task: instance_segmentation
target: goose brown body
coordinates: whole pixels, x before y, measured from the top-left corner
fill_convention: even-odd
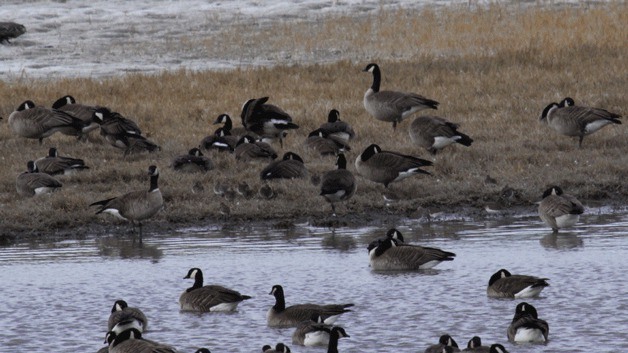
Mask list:
[[[19,195],[25,197],[29,197],[45,193],[50,193],[62,187],[61,183],[53,177],[48,174],[39,172],[36,165],[32,160],[27,163],[27,171],[18,175],[16,179],[16,190]]]
[[[584,207],[581,202],[571,195],[565,194],[561,188],[557,186],[552,186],[545,191],[538,207],[538,212],[540,217],[545,223],[551,227],[554,233],[557,233],[559,229],[573,226],[578,222],[580,215],[584,213]]]
[[[545,287],[549,286],[548,279],[525,275],[513,275],[508,271],[504,269],[501,269],[491,276],[487,288],[487,296],[495,298],[529,298],[538,296]]]
[[[191,268],[185,278],[190,278],[195,280],[194,285],[182,293],[179,298],[181,310],[188,311],[210,312],[213,311],[231,311],[235,310],[238,304],[243,301],[252,298],[247,295],[243,295],[239,292],[220,285],[203,285],[203,272],[198,268]]]
[[[424,148],[434,155],[439,150],[453,143],[458,143],[468,147],[472,144],[473,140],[469,136],[458,131],[459,126],[443,118],[435,116],[420,116],[415,119],[410,126],[409,134],[413,142],[418,146]]]

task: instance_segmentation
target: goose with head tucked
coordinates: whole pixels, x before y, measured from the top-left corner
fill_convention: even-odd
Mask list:
[[[172,164],[172,168],[177,171],[184,172],[206,172],[212,170],[214,167],[213,162],[207,157],[203,155],[199,148],[193,148],[188,151],[188,154],[178,156],[174,158]]]
[[[459,346],[453,338],[450,335],[446,334],[445,335],[441,335],[439,339],[439,343],[430,346],[423,352],[428,353],[442,353],[446,348],[452,352],[460,352]]]
[[[338,110],[332,109],[328,114],[328,120],[320,126],[320,129],[327,131],[329,135],[340,139],[346,142],[355,138],[355,132],[351,126],[347,122],[340,120],[340,114]]]
[[[223,124],[222,127],[224,130],[229,132],[233,136],[238,139],[245,135],[249,133],[245,128],[241,127],[233,127],[233,123],[231,117],[227,114],[220,114],[213,123],[214,125],[219,124]]]
[[[433,267],[444,261],[453,261],[456,255],[454,253],[435,248],[407,244],[403,243],[403,238],[400,232],[394,228],[388,231],[388,236],[383,240],[378,240],[369,244],[367,249],[369,253],[369,262],[372,269],[376,271],[390,271],[419,270],[428,269]],[[393,238],[392,234],[396,234],[397,239]]]
[[[352,311],[346,308],[352,307],[355,304],[329,304],[325,305],[311,304],[299,304],[286,307],[283,287],[280,285],[274,285],[270,293],[275,297],[275,304],[267,311],[267,325],[273,327],[294,327],[303,321],[308,320],[314,315],[318,315],[322,318],[322,322],[326,324],[333,324],[341,314]]]
[[[489,353],[509,353],[503,345],[499,344],[492,344],[489,349]]]
[[[36,165],[33,161],[27,161],[27,171],[18,175],[16,179],[16,190],[19,195],[25,197],[29,197],[53,192],[62,187],[61,183],[49,174],[39,172]]]
[[[244,161],[245,162],[258,160],[265,161],[277,159],[277,153],[268,143],[260,141],[256,141],[251,135],[243,135],[237,143],[234,152],[236,160]]]
[[[334,155],[351,149],[346,141],[333,135],[325,129],[320,128],[310,132],[305,142],[305,146],[319,153],[321,156]]]
[[[293,152],[286,152],[283,156],[281,160],[275,161],[272,162],[263,169],[260,174],[261,180],[280,179],[287,179],[304,178],[308,176],[308,171],[304,164],[303,160],[300,156]]]
[[[290,115],[280,108],[274,105],[266,103],[270,97],[261,97],[263,98],[252,99],[248,100],[243,106],[241,114],[242,125],[249,131],[254,133],[261,137],[267,137],[273,139],[278,138],[280,141],[280,146],[283,147],[283,135],[286,130],[295,129],[299,129],[298,125],[293,123]]]
[[[507,269],[501,269],[493,274],[490,279],[487,288],[487,296],[495,298],[512,298],[516,299],[537,297],[545,287],[549,286],[548,278],[543,278],[526,275],[512,275]]]
[[[147,330],[147,318],[143,312],[139,308],[133,307],[129,307],[126,301],[122,300],[116,300],[112,308],[111,313],[109,317],[107,327],[108,331],[112,331],[114,327],[119,324],[129,320],[135,320],[139,324],[140,330],[143,332]]]
[[[541,219],[552,228],[553,233],[557,233],[560,228],[566,228],[574,226],[579,221],[580,215],[584,213],[584,207],[581,202],[571,195],[565,194],[561,188],[557,186],[552,186],[543,193],[541,202],[539,203],[538,212]]]
[[[220,285],[203,285],[203,272],[198,268],[191,268],[183,279],[194,279],[194,285],[186,290],[180,295],[179,302],[182,310],[187,311],[212,312],[225,312],[234,311],[241,302],[251,298],[249,295],[243,295],[239,292]]]
[[[475,336],[469,340],[466,348],[461,351],[463,352],[467,352],[486,353],[490,353],[490,347],[488,346],[483,346],[482,343],[481,339],[479,336]]]
[[[434,155],[439,150],[453,143],[458,143],[465,146],[471,146],[473,139],[467,135],[458,131],[459,125],[451,122],[443,118],[435,116],[420,116],[413,121],[410,127],[409,134],[413,143],[420,147],[424,148]]]
[[[109,353],[177,353],[176,349],[169,345],[158,343],[154,341],[144,339],[141,332],[136,329],[128,329],[120,333],[116,334],[112,332],[108,333],[108,339],[112,339],[109,345]]]
[[[380,91],[381,73],[379,66],[375,62],[367,65],[363,71],[372,73],[373,77],[373,82],[371,86],[364,94],[364,107],[368,113],[378,120],[393,123],[393,129],[396,129],[397,124],[407,117],[418,111],[426,109],[437,109],[439,102],[414,93],[401,92],[397,91]]]
[[[75,158],[59,156],[57,148],[51,147],[49,150],[48,156],[35,160],[35,164],[40,172],[52,175],[67,175],[76,173],[78,171],[89,169],[85,164],[84,160]]]
[[[332,214],[336,216],[335,203],[337,202],[349,200],[354,194],[356,190],[356,183],[354,175],[346,169],[346,159],[343,153],[337,155],[337,169],[326,172],[321,179],[321,190],[320,195],[324,197],[331,205],[332,209]]]
[[[399,181],[411,176],[421,174],[431,175],[430,173],[420,168],[434,164],[430,161],[419,158],[390,151],[383,151],[377,144],[371,144],[355,159],[355,166],[358,173],[365,178],[374,182],[383,184],[387,188],[390,183]]]
[[[508,341],[521,343],[526,342],[543,343],[548,341],[549,328],[548,323],[544,320],[538,318],[537,309],[524,301],[516,306],[515,314],[512,321],[507,330]]]
[[[318,314],[314,314],[310,319],[299,323],[292,335],[292,343],[295,344],[305,346],[317,346],[322,345],[327,346],[329,343],[329,334],[332,326],[324,323],[322,317]]]
[[[163,208],[163,198],[158,186],[159,169],[152,164],[148,169],[148,173],[150,177],[150,186],[148,190],[142,190],[132,191],[122,195],[92,203],[90,206],[98,206],[99,208],[96,214],[105,213],[109,213],[119,218],[130,221],[133,225],[137,222],[139,227],[139,242],[142,243],[142,221],[150,218]]]
[[[233,136],[229,130],[227,130],[223,127],[222,127],[215,130],[213,134],[205,137],[201,141],[199,145],[200,148],[206,151],[214,150],[228,152],[233,152],[239,139],[237,136]]]
[[[86,133],[99,128],[99,125],[93,121],[93,113],[100,107],[96,106],[91,106],[77,103],[75,98],[70,95],[66,95],[56,100],[52,105],[52,108],[66,112],[87,123],[90,127],[85,128],[84,131]]]
[[[36,106],[33,101],[27,100],[20,104],[18,108],[8,116],[8,124],[15,134],[21,137],[33,139],[38,139],[40,145],[44,138],[48,137],[56,132],[60,132],[66,135],[82,137],[83,134],[89,131],[90,122],[84,122],[76,117],[66,112],[55,109],[51,109],[41,106]]]
[[[103,107],[96,109],[92,119],[100,125],[100,134],[108,143],[117,148],[123,149],[125,155],[146,152],[153,152],[161,150],[160,146],[143,136],[142,132],[138,126],[134,121],[124,117],[119,112],[114,112],[107,108]]]
[[[576,106],[573,98],[567,97],[559,103],[551,103],[545,107],[540,116],[540,120],[548,125],[560,134],[579,138],[579,147],[581,148],[584,137],[597,131],[604,127],[611,124],[621,124],[621,115],[610,112],[604,109],[581,106]]]

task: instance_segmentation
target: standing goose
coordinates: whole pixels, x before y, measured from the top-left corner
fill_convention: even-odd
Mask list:
[[[194,285],[186,290],[180,295],[179,302],[182,310],[187,311],[212,312],[218,311],[222,312],[233,311],[237,308],[238,304],[245,300],[252,298],[247,295],[243,295],[236,291],[219,285],[207,285],[203,286],[203,272],[198,268],[191,268],[183,279],[194,279]]]
[[[393,129],[396,129],[396,125],[411,114],[424,109],[437,109],[439,103],[435,101],[414,93],[410,93],[393,91],[380,91],[381,75],[379,65],[372,63],[365,66],[364,72],[371,72],[373,75],[373,82],[371,87],[364,93],[364,106],[367,112],[374,117],[379,120],[393,123]]]
[[[231,117],[227,114],[220,114],[216,119],[213,124],[223,124],[222,128],[226,131],[227,131],[238,139],[247,134],[247,130],[246,129],[242,127],[238,128],[234,128],[233,125]]]
[[[12,112],[8,119],[8,123],[11,129],[19,136],[34,139],[38,139],[41,145],[43,139],[50,136],[56,132],[60,132],[67,135],[78,136],[80,137],[84,131],[88,129],[88,124],[66,112],[54,109],[50,109],[40,106],[36,106],[33,101],[27,100],[19,105],[16,111]]]
[[[350,150],[350,148],[346,141],[331,134],[327,131],[321,128],[319,128],[311,132],[308,136],[305,143],[306,147],[310,148],[318,152],[321,156],[330,155],[336,155],[341,152],[348,151]]]
[[[346,308],[353,306],[355,304],[332,304],[328,305],[308,304],[299,304],[286,307],[285,302],[284,292],[281,285],[274,285],[269,294],[274,295],[276,301],[273,307],[270,308],[267,313],[267,325],[273,327],[294,327],[303,321],[308,320],[314,315],[319,315],[322,319],[323,323],[328,324],[333,324],[341,314],[352,311]]]
[[[122,300],[116,300],[112,308],[111,313],[108,320],[107,330],[112,331],[115,326],[126,321],[131,320],[137,321],[142,332],[147,331],[147,319],[144,313],[140,309],[133,307],[129,307],[126,301]]]
[[[241,114],[242,123],[246,130],[250,131],[262,137],[267,137],[272,139],[279,138],[281,147],[283,147],[283,134],[286,130],[299,128],[300,127],[292,122],[292,117],[280,108],[271,104],[266,104],[268,97],[248,100],[243,106]]]
[[[203,155],[201,151],[197,148],[193,148],[189,150],[188,154],[175,157],[172,163],[172,168],[177,171],[186,172],[206,172],[214,168],[212,161],[208,158]]]
[[[320,195],[324,197],[331,205],[332,209],[332,214],[336,216],[335,206],[335,202],[345,201],[351,198],[354,194],[356,190],[356,183],[354,175],[346,169],[346,158],[341,152],[337,157],[337,169],[326,172],[321,179],[321,191]]]
[[[322,124],[319,128],[329,132],[330,136],[334,136],[343,140],[346,142],[350,140],[355,138],[355,133],[353,129],[347,122],[340,120],[339,115],[339,111],[333,108],[328,114],[328,118],[327,122]]]
[[[327,346],[329,343],[330,333],[332,326],[324,323],[322,317],[318,314],[314,314],[310,319],[299,323],[292,335],[292,343],[295,344],[305,346],[314,346],[323,345]]]
[[[273,160],[277,158],[277,154],[275,150],[266,142],[256,141],[252,136],[248,135],[243,135],[237,143],[234,151],[235,157],[238,160],[248,162],[246,161],[261,160]]]
[[[548,279],[525,275],[513,275],[505,269],[500,269],[499,271],[492,275],[489,281],[487,289],[487,296],[494,298],[513,298],[517,299],[522,298],[528,298],[537,297],[544,288],[549,286]]]
[[[425,166],[431,166],[433,163],[427,160],[390,151],[382,151],[380,147],[375,144],[371,144],[355,159],[355,165],[357,172],[365,178],[378,183],[382,183],[387,188],[390,183],[402,180],[413,175],[422,174],[430,175],[430,173],[419,168]]]
[[[66,112],[74,116],[88,124],[88,126],[84,130],[86,133],[96,129],[100,126],[97,123],[93,121],[93,115],[96,110],[101,107],[94,106],[90,106],[76,103],[76,101],[74,97],[70,95],[66,95],[58,99],[53,103],[52,108]]]
[[[308,172],[301,157],[295,153],[291,152],[286,152],[283,156],[281,160],[272,162],[261,171],[260,176],[261,180],[278,179],[285,179],[304,178],[308,176]]]
[[[478,336],[474,336],[473,338],[468,341],[467,348],[463,349],[462,352],[467,352],[486,353],[490,353],[490,347],[488,346],[483,346],[481,340],[482,339]]]
[[[113,337],[109,346],[109,353],[177,353],[176,349],[170,346],[152,341],[143,339],[142,334],[139,330],[133,328],[124,331],[118,334],[108,333],[108,337]]]
[[[150,176],[150,187],[148,191],[142,190],[133,191],[120,196],[95,202],[89,206],[99,206],[99,210],[95,214],[105,213],[109,213],[121,219],[130,221],[134,226],[136,221],[139,226],[139,242],[142,243],[142,221],[155,215],[163,206],[163,198],[158,186],[159,169],[156,166],[152,165],[147,169]]]
[[[369,262],[372,269],[376,271],[422,270],[431,268],[444,261],[453,261],[456,255],[451,252],[444,251],[440,249],[415,245],[404,244],[400,241],[389,237],[387,238],[370,244],[367,249],[369,253]]]
[[[342,327],[341,327],[336,326],[331,329],[329,336],[329,342],[328,346],[327,353],[338,353],[338,342],[339,338],[350,337]]]
[[[28,161],[27,166],[27,172],[24,172],[18,175],[16,179],[16,189],[19,195],[25,197],[29,197],[46,193],[51,193],[62,187],[62,184],[53,177],[45,173],[40,173],[37,168],[36,164],[32,161]]]
[[[94,113],[93,120],[100,125],[100,134],[113,146],[124,150],[125,155],[136,153],[157,151],[161,149],[158,145],[143,136],[141,131],[135,122],[122,116],[121,114],[112,111],[107,108],[98,108]]]
[[[579,146],[581,149],[584,136],[594,133],[603,127],[610,124],[621,124],[621,115],[610,112],[604,109],[579,106],[575,106],[572,98],[567,97],[559,104],[554,102],[545,107],[541,114],[540,119],[560,134],[568,136],[577,136],[579,139]]]
[[[40,158],[35,161],[37,168],[40,172],[52,175],[66,174],[72,174],[79,170],[89,169],[82,159],[78,159],[67,157],[60,157],[56,148],[53,147],[49,149],[48,156]]]
[[[441,353],[445,347],[450,347],[452,352],[460,352],[459,346],[451,336],[447,334],[441,335],[439,339],[439,343],[434,345],[429,346],[424,352],[427,353]]]
[[[451,122],[443,118],[435,116],[420,116],[413,121],[410,127],[409,134],[413,142],[420,147],[427,149],[432,154],[436,154],[437,151],[453,143],[458,143],[468,147],[472,144],[473,140],[469,136],[458,131],[459,125]]]
[[[538,207],[539,216],[544,222],[552,228],[553,233],[557,233],[560,228],[573,227],[579,220],[580,215],[584,213],[584,208],[581,202],[571,195],[564,194],[562,189],[557,186],[552,186],[543,193],[542,199]]]
[[[507,331],[507,335],[510,342],[533,342],[542,343],[547,341],[549,332],[549,327],[547,322],[539,318],[536,309],[531,305],[525,302],[522,302],[516,306],[515,314],[511,323]]]

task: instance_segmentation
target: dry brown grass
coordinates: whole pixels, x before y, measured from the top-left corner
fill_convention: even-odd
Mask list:
[[[382,88],[417,92],[442,102],[437,114],[463,125],[461,130],[476,139],[472,147],[451,146],[436,156],[433,177],[415,177],[390,186],[402,200],[386,207],[381,196],[383,187],[358,177],[358,190],[352,201],[338,206],[339,214],[380,212],[410,214],[419,207],[443,207],[482,206],[485,202],[498,200],[501,189],[507,185],[519,191],[521,205],[537,201],[544,188],[553,183],[584,200],[602,200],[609,203],[623,203],[628,195],[625,177],[628,173],[628,139],[625,125],[608,127],[584,139],[584,149],[577,149],[577,141],[557,134],[537,121],[543,106],[571,95],[579,104],[601,107],[625,115],[628,75],[626,46],[628,11],[625,3],[614,3],[597,7],[523,8],[496,6],[471,11],[466,8],[385,12],[373,17],[355,18],[347,17],[321,18],[322,25],[315,28],[309,23],[281,24],[268,28],[257,26],[230,28],[220,37],[193,39],[213,48],[212,52],[236,61],[244,56],[263,55],[278,65],[270,68],[248,67],[226,72],[167,72],[154,76],[131,75],[109,79],[27,80],[0,84],[0,116],[5,117],[0,133],[2,168],[0,172],[0,218],[2,233],[22,232],[45,233],[97,223],[115,223],[109,216],[94,216],[88,203],[147,186],[146,168],[150,164],[161,166],[160,184],[167,206],[154,220],[183,224],[205,224],[220,219],[219,202],[230,204],[232,217],[243,219],[270,219],[329,216],[330,208],[310,181],[287,181],[271,183],[280,194],[274,200],[242,199],[226,201],[212,193],[213,184],[220,181],[235,187],[239,181],[247,181],[255,190],[262,185],[258,175],[264,164],[241,164],[228,154],[210,154],[218,169],[203,175],[181,175],[168,168],[172,157],[185,152],[217,127],[209,125],[218,114],[228,112],[239,126],[239,109],[246,99],[265,96],[291,114],[302,128],[288,136],[286,148],[301,154],[314,175],[333,168],[334,158],[319,158],[302,147],[306,134],[325,120],[329,108],[339,108],[342,119],[352,123],[359,135],[347,157],[351,161],[371,142],[386,148],[431,159],[425,151],[413,147],[405,130],[411,122],[405,120],[394,134],[390,125],[370,118],[362,106],[362,95],[371,82],[371,75],[360,72],[369,61],[379,62],[383,72]],[[126,157],[95,135],[87,144],[56,134],[39,146],[37,141],[15,137],[6,125],[6,118],[26,98],[47,106],[64,94],[73,94],[81,103],[107,106],[136,121],[149,137],[163,147],[162,153]],[[91,169],[76,176],[62,177],[63,190],[49,196],[21,199],[15,191],[15,176],[25,169],[26,161],[44,156],[49,146],[56,146],[62,154],[85,159]],[[483,184],[487,173],[499,181],[494,185]],[[201,184],[205,191],[191,191],[194,184]]]

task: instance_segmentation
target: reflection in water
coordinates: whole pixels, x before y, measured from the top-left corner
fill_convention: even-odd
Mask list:
[[[156,245],[149,245],[148,242],[140,243],[133,239],[129,239],[125,237],[112,236],[108,237],[103,237],[96,240],[96,244],[100,255],[106,257],[114,257],[124,259],[130,259],[134,258],[145,259],[150,259],[154,262],[157,262],[163,255],[163,251],[159,249]]]
[[[562,234],[550,233],[543,236],[540,240],[540,244],[544,247],[550,249],[573,249],[583,247],[584,244],[582,239],[576,234]]]

